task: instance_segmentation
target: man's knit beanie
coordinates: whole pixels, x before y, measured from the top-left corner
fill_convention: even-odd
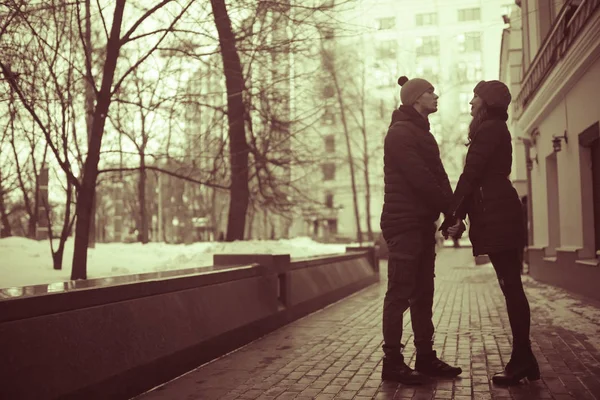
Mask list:
[[[409,79],[405,76],[401,76],[398,80],[398,83],[401,87],[400,95],[401,99],[403,105],[412,106],[417,100],[420,96],[428,90],[433,90],[434,88],[432,84],[426,80],[421,78],[417,78]]]
[[[489,81],[480,81],[475,87],[473,91],[489,106],[507,110],[511,100],[511,95],[509,89],[503,82],[496,80],[491,80]]]

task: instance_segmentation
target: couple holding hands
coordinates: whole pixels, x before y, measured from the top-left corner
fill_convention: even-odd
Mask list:
[[[445,237],[459,238],[465,230],[464,218],[469,217],[469,235],[475,256],[488,254],[506,301],[513,341],[512,357],[503,370],[493,376],[493,383],[500,385],[516,385],[524,378],[535,380],[540,378],[539,368],[530,345],[530,309],[521,281],[522,250],[525,244],[525,223],[520,200],[509,178],[512,161],[512,140],[506,123],[511,96],[508,87],[500,81],[482,81],[475,86],[471,107],[472,120],[468,132],[468,149],[464,169],[453,193],[441,160],[438,145],[430,130],[428,115],[437,111],[437,96],[431,83],[421,78],[408,79],[405,75],[398,80],[402,105],[393,112],[384,147],[385,195],[380,227],[389,249],[388,284],[383,310],[383,360],[382,379],[408,384],[423,384],[431,377],[453,378],[462,373],[461,368],[452,366],[439,359],[433,348],[434,327],[432,321],[434,286],[436,222],[442,212],[445,217],[440,229]],[[409,307],[416,351],[415,370],[405,363],[402,351],[403,314]]]

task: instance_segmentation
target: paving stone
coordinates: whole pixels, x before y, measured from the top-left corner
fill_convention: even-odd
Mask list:
[[[547,310],[551,301],[555,312],[589,323],[590,315],[600,315],[598,304],[563,292],[560,296],[577,302],[579,310],[587,316],[577,315],[553,297],[557,290],[543,290],[546,286],[528,277],[523,278],[532,313],[532,348],[540,366],[542,379],[509,388],[497,387],[490,382],[491,376],[504,368],[511,355],[511,335],[505,302],[492,267],[488,264],[475,267],[469,248],[443,250],[438,254],[436,268],[436,290],[433,309],[433,318],[436,329],[434,344],[439,356],[446,361],[460,366],[464,370],[459,378],[452,380],[439,380],[417,388],[390,382],[381,382],[382,357],[381,312],[386,283],[386,263],[381,262],[381,282],[261,338],[242,348],[216,360],[137,398],[142,400],[201,399],[330,399],[405,399],[504,400],[567,399],[600,400],[600,351],[594,339],[599,333],[583,331],[578,324],[559,324]],[[409,313],[405,321],[405,361],[414,368],[415,354]]]
[[[450,389],[450,391],[444,390],[436,390],[435,394],[434,399],[447,400],[449,400],[453,398],[453,393]]]
[[[338,393],[342,390],[342,386],[338,385],[329,385],[322,390],[323,393],[333,394],[337,394]]]
[[[359,390],[358,395],[359,396],[367,396],[371,398],[377,393],[377,388],[375,387],[373,388],[364,388]]]

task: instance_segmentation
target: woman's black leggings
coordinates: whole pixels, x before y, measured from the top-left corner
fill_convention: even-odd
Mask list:
[[[506,301],[507,308],[513,339],[513,348],[529,347],[530,323],[530,309],[528,301],[524,291],[520,275],[522,260],[522,250],[518,249],[513,249],[489,254],[490,259],[496,272],[498,280]]]

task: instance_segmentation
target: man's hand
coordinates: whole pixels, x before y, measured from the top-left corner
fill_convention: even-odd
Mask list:
[[[462,220],[459,219],[454,225],[449,228],[448,229],[446,233],[455,239],[460,239],[465,231],[466,227]],[[447,236],[444,237],[447,239]]]
[[[444,239],[448,239],[449,233],[449,229],[454,225],[458,223],[459,221],[456,217],[452,216],[450,218],[450,216],[445,218],[439,229],[439,231],[441,231],[444,238]]]

